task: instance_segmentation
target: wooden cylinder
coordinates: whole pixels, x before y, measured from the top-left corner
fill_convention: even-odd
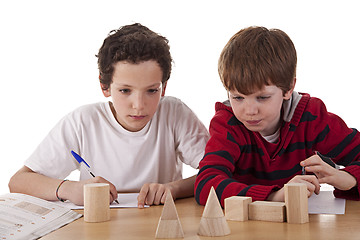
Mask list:
[[[102,222],[110,220],[110,208],[109,203],[110,199],[109,195],[110,193],[109,184],[105,183],[93,183],[84,185],[84,222]]]

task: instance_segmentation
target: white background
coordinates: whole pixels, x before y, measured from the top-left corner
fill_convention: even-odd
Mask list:
[[[254,25],[283,29],[292,39],[298,51],[297,85],[295,90],[309,93],[324,100],[329,110],[341,116],[351,127],[360,128],[358,101],[360,43],[359,32],[360,14],[356,1],[255,1],[229,1],[191,0],[137,1],[133,0],[123,1],[90,1],[71,0],[53,1],[1,1],[0,6],[0,75],[1,87],[0,102],[1,106],[0,129],[0,194],[8,192],[8,180],[19,168],[53,126],[66,114],[81,105],[106,100],[101,93],[98,81],[97,59],[95,55],[109,31],[124,25],[139,22],[168,38],[174,63],[172,75],[169,81],[166,94],[180,98],[193,109],[207,127],[214,112],[214,102],[226,100],[226,94],[217,75],[217,61],[221,50],[231,36],[242,28]],[[185,176],[195,173],[186,168]]]

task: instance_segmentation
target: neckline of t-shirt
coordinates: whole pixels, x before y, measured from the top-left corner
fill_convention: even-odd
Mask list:
[[[109,101],[104,103],[105,110],[108,118],[112,126],[121,133],[128,135],[135,136],[144,136],[148,131],[150,127],[152,120],[151,120],[146,124],[144,128],[136,132],[133,132],[126,129],[119,123],[112,112],[110,104],[112,104],[111,101]]]

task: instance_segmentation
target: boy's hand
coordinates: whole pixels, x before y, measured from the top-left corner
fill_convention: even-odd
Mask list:
[[[310,175],[298,175],[294,177],[287,183],[304,183],[307,187],[308,193],[308,197],[310,197],[313,193],[318,194],[319,194],[320,190],[320,185],[318,180],[316,176]],[[284,187],[279,190],[270,194],[267,200],[280,202],[284,202],[285,200],[285,194]]]
[[[331,185],[338,189],[343,190],[348,190],[354,187],[357,183],[355,177],[345,171],[339,170],[331,166],[325,162],[317,155],[314,155],[300,162],[300,165],[305,167],[306,172],[310,172],[315,174],[319,181],[319,183],[326,183]]]
[[[77,205],[84,205],[84,197],[83,188],[85,184],[94,183],[108,183],[110,187],[109,202],[111,203],[115,200],[117,199],[117,191],[115,186],[111,183],[102,177],[96,176],[96,177],[81,181],[68,181],[62,184],[62,185],[59,190],[63,192],[64,199],[67,199],[73,203]]]
[[[138,208],[143,208],[145,204],[150,205],[157,205],[165,203],[166,195],[165,193],[168,191],[171,191],[171,185],[169,184],[149,183],[145,183],[142,187],[138,196]],[[172,193],[174,200],[175,198],[173,192]]]

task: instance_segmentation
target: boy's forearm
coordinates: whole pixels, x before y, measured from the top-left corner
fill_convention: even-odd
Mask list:
[[[194,175],[194,176],[169,183],[170,188],[171,188],[174,190],[171,192],[175,193],[173,197],[177,198],[175,199],[190,197],[194,195],[194,185],[196,177],[196,175]]]
[[[57,200],[55,192],[57,187],[62,180],[50,178],[41,174],[33,172],[24,166],[23,168],[18,171],[10,180],[9,184],[9,188],[10,192],[13,192],[26,194],[41,198],[47,200]]]

